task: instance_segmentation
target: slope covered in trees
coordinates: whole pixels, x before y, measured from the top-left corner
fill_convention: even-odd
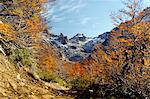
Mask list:
[[[50,1],[42,0],[1,0],[0,3],[0,38],[1,52],[4,54],[0,56],[2,59],[0,60],[2,64],[1,65],[0,70],[2,70],[0,77],[4,77],[3,78],[0,82],[1,84],[0,88],[1,88],[0,98],[31,98],[35,99],[36,98],[45,99],[50,98],[54,98],[57,93],[50,91],[49,86],[38,80],[47,78],[49,80],[53,79],[55,82],[56,73],[53,74],[54,78],[52,78],[50,73],[54,72],[53,69],[58,64],[60,64],[55,61],[59,61],[58,55],[57,55],[55,50],[52,46],[47,44],[44,39],[47,38],[42,34],[44,33],[48,33],[46,32],[47,28],[46,23],[43,18],[42,20],[41,13],[43,10],[44,12],[43,4],[47,2],[51,3],[55,1],[56,0],[48,0]],[[57,87],[59,88],[58,84]]]
[[[125,3],[127,7],[129,10],[123,9],[125,10],[120,11],[122,16],[129,17],[130,17],[131,20],[120,21],[123,23],[117,25],[117,27],[113,29],[109,35],[107,40],[101,44],[98,44],[95,48],[95,50],[89,59],[86,59],[82,62],[75,64],[71,70],[70,70],[69,74],[75,78],[76,78],[78,83],[83,84],[85,88],[89,85],[94,84],[93,86],[94,88],[94,85],[104,87],[104,89],[99,89],[95,88],[95,94],[93,93],[94,96],[97,93],[98,97],[104,97],[111,96],[111,95],[119,98],[124,97],[129,98],[134,97],[140,98],[149,97],[150,95],[150,81],[149,83],[150,76],[150,59],[149,54],[150,56],[150,49],[149,51],[150,45],[150,25],[149,21],[150,17],[149,18],[150,13],[149,10],[150,8],[147,8],[142,11],[138,10],[140,4],[136,1],[138,0],[133,0],[133,2],[129,0],[128,3]],[[117,16],[112,18],[115,19],[115,22],[119,22],[116,20],[125,20],[120,17]],[[87,97],[83,95],[87,93],[87,92],[88,91],[84,91],[86,92],[79,97]],[[97,90],[102,90],[102,92],[98,93],[97,92]],[[83,86],[78,86],[82,89]],[[78,80],[79,79],[85,80],[83,81]]]
[[[4,76],[4,78],[0,83],[3,83],[7,80],[8,87],[4,84],[0,87],[2,91],[0,97],[4,96],[12,98],[15,97],[26,97],[32,96],[32,98],[43,98],[45,94],[48,95],[52,95],[54,97],[50,90],[53,88],[59,90],[70,90],[68,91],[61,91],[67,94],[77,98],[93,98],[97,97],[104,98],[146,98],[150,97],[150,39],[150,8],[146,8],[143,12],[140,8],[140,3],[136,0],[127,0],[126,5],[127,9],[121,10],[119,15],[113,16],[112,18],[115,22],[116,26],[108,35],[105,41],[96,45],[95,49],[91,55],[87,58],[80,62],[72,62],[61,60],[61,56],[58,51],[54,45],[48,42],[49,37],[49,33],[47,29],[47,24],[45,20],[41,17],[41,13],[45,11],[42,5],[47,2],[51,3],[56,1],[54,0],[1,0],[0,3],[0,46],[1,44],[0,51],[4,54],[0,56],[0,61],[3,63],[0,65],[0,69],[3,70],[0,76]],[[124,19],[128,16],[128,20]],[[8,75],[11,72],[12,76]],[[47,99],[52,96],[50,96],[45,98]],[[9,66],[7,69],[3,68]]]
[[[57,62],[53,62],[53,60],[57,60],[56,57],[58,55],[54,55],[55,52],[52,46],[50,44],[49,47],[50,51],[46,53],[43,53],[42,51],[46,50],[48,46],[44,40],[45,36],[42,34],[45,33],[47,28],[46,23],[44,20],[43,18],[42,20],[41,14],[42,10],[44,12],[43,4],[47,2],[51,3],[55,1],[37,0],[4,0],[0,2],[2,6],[0,19],[1,21],[0,26],[1,40],[0,38],[1,45],[9,59],[13,62],[19,66],[28,66],[32,68],[35,73],[34,68],[39,68],[44,65],[45,67],[49,67],[46,65],[50,65],[52,66]],[[43,58],[46,58],[44,54],[48,55],[49,58],[45,59]],[[49,64],[48,62],[49,60]]]

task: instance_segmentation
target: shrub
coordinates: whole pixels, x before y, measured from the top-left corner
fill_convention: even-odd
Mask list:
[[[69,87],[69,84],[64,80],[61,78],[57,77],[53,79],[52,82],[57,83],[62,86],[67,87]]]
[[[82,90],[87,87],[90,83],[90,82],[83,79],[79,77],[77,77],[77,78],[71,81],[70,84],[71,82],[72,89]]]
[[[37,72],[36,72],[40,79],[44,81],[49,82],[51,81],[56,77],[55,74],[51,73],[47,71],[42,70],[39,68],[37,68]]]
[[[57,74],[51,71],[46,71],[39,68],[37,68],[37,72],[36,73],[39,77],[41,80],[48,82],[58,83],[59,85],[67,87],[70,85],[68,84],[67,83],[64,79],[60,78]]]
[[[19,48],[15,49],[11,49],[10,52],[9,57],[10,61],[11,61],[16,64],[18,65],[16,66],[32,66],[32,65],[34,62],[34,58],[31,52],[32,51],[27,50],[29,49],[23,48]]]

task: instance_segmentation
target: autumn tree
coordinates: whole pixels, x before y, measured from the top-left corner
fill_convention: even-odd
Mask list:
[[[39,48],[37,55],[38,53],[37,57],[39,61],[38,61],[40,66],[43,70],[52,71],[54,72],[56,69],[60,69],[58,68],[59,64],[59,60],[58,55],[54,47],[49,45],[50,44],[42,44],[41,42],[40,46],[40,50]]]
[[[140,94],[145,95],[143,96],[148,97],[149,90],[150,90],[147,85],[148,85],[149,81],[148,81],[150,76],[149,75],[150,60],[149,56],[150,50],[149,51],[150,42],[149,44],[150,36],[150,24],[148,20],[149,18],[150,13],[149,12],[149,8],[148,8],[143,11],[142,12],[140,8],[139,10],[140,2],[137,0],[128,0],[129,3],[125,3],[127,9],[121,10],[120,13],[122,13],[118,16],[113,17],[113,21],[115,18],[115,22],[118,23],[117,19],[118,21],[119,19],[122,23],[119,25],[117,30],[113,30],[112,29],[111,34],[109,37],[110,40],[108,48],[107,46],[105,47],[107,50],[109,54],[108,56],[112,59],[112,63],[110,63],[112,67],[112,77],[118,82],[120,82],[126,84],[130,89],[135,91]],[[122,16],[131,18],[129,19],[131,20],[125,20],[126,19],[120,16]],[[126,21],[124,23],[123,19],[124,20]]]
[[[42,12],[44,12],[43,4],[47,2],[49,2],[49,3],[54,1],[56,0],[48,0],[50,1],[44,0],[5,0],[1,1],[3,8],[1,11],[2,14],[1,14],[0,18],[3,23],[2,24],[8,23],[7,24],[11,25],[11,29],[14,31],[13,35],[14,35],[16,39],[15,39],[18,44],[26,47],[30,47],[36,43],[40,42],[40,40],[42,32],[46,30],[47,28],[46,24],[44,20],[41,16]],[[1,28],[2,31],[5,28]]]
[[[119,11],[119,15],[115,16],[115,14],[112,19],[115,21],[115,25],[118,26],[112,30],[105,41],[101,44],[99,44],[95,46],[95,50],[91,56],[89,60],[84,60],[84,61],[81,67],[84,69],[85,76],[96,83],[103,84],[111,84],[118,88],[122,89],[122,93],[123,93],[130,96],[127,91],[134,93],[132,94],[137,93],[139,96],[144,97],[148,97],[150,89],[149,88],[149,83],[150,75],[149,77],[150,61],[150,57],[149,59],[150,51],[149,49],[150,45],[150,23],[149,21],[150,11],[149,7],[143,10],[141,7],[141,2],[138,0],[126,0],[128,1],[124,3],[126,7],[126,8]]]
[[[114,25],[118,26],[119,24],[123,22],[127,22],[128,20],[132,20],[133,22],[138,23],[139,20],[135,20],[139,13],[142,11],[143,7],[142,3],[144,3],[140,0],[126,0],[122,1],[122,2],[126,8],[119,10],[119,12],[113,12],[110,14],[111,18],[114,23]]]
[[[57,66],[57,59],[55,54],[56,54],[52,46],[47,44],[45,41],[46,36],[42,34],[44,33],[48,33],[47,28],[46,22],[41,15],[43,13],[45,13],[44,4],[53,2],[56,0],[1,0],[0,3],[2,5],[2,9],[0,9],[0,18],[1,22],[0,25],[1,41],[5,43],[6,41],[6,39],[9,43],[9,45],[7,49],[4,50],[7,52],[8,52],[7,56],[11,56],[11,59],[14,59],[15,63],[24,59],[24,57],[26,57],[28,56],[23,54],[27,54],[23,51],[25,49],[32,53],[33,57],[34,57],[33,62],[29,62],[33,65],[32,68],[34,71],[36,68],[35,64],[41,68],[39,69],[48,70],[56,70]],[[31,60],[30,58],[26,58],[26,59],[30,59]]]

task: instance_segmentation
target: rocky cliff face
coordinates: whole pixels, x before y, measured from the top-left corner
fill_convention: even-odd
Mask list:
[[[73,38],[68,39],[66,35],[65,37],[62,33],[60,35],[56,35],[52,34],[51,35],[48,41],[54,46],[59,49],[60,55],[61,55],[63,60],[74,61],[74,62],[77,61],[81,61],[87,57],[93,52],[94,48],[95,45],[99,43],[103,43],[107,38],[107,37],[109,34],[109,32],[105,32],[107,33],[102,34],[97,37],[92,38],[88,37],[87,37],[83,34],[81,34],[79,33],[72,37]]]

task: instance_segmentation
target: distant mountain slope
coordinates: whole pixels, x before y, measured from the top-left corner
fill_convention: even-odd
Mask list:
[[[119,31],[119,29],[120,28],[117,27],[113,28],[110,32],[106,32],[98,36],[93,38],[89,37],[87,37],[83,34],[79,33],[72,37],[73,38],[68,39],[66,35],[65,37],[62,33],[59,35],[57,35],[51,34],[50,38],[47,40],[53,45],[57,47],[55,48],[58,48],[60,52],[61,57],[62,55],[63,60],[67,60],[76,62],[77,61],[81,61],[88,57],[93,52],[95,48],[94,48],[96,44],[102,43],[102,45],[107,46],[108,46],[112,35],[111,31]],[[145,21],[150,22],[150,7],[149,7],[145,9],[144,8],[143,12],[145,15],[142,19],[142,21]]]
[[[94,49],[94,46],[99,43],[103,43],[107,38],[107,37],[109,34],[109,32],[105,32],[107,33],[102,34],[97,37],[92,38],[88,37],[87,37],[83,34],[81,34],[79,33],[72,37],[73,38],[68,39],[66,35],[65,37],[62,33],[59,35],[57,35],[51,34],[49,39],[48,40],[52,45],[59,49],[59,51],[63,59],[63,60],[76,61],[81,61],[90,55]]]
[[[144,9],[144,11],[143,11],[145,15],[144,19],[142,20],[149,22],[150,22],[150,7],[146,7],[148,8]]]

